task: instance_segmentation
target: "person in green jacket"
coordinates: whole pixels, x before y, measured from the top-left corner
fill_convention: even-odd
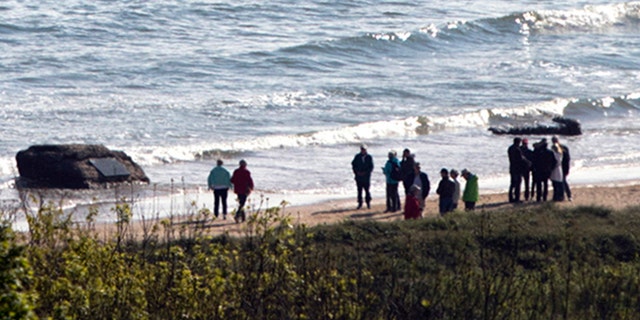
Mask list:
[[[213,190],[214,194],[214,214],[216,218],[219,216],[219,207],[221,201],[222,203],[222,207],[223,219],[226,219],[227,211],[227,199],[228,191],[232,186],[230,179],[230,174],[228,170],[222,166],[224,162],[221,160],[217,160],[217,165],[210,172],[208,179],[208,186],[209,190]]]
[[[463,169],[461,174],[466,181],[465,187],[463,192],[462,199],[465,204],[465,211],[471,211],[475,209],[475,205],[479,198],[479,192],[478,177],[470,172],[466,169]]]

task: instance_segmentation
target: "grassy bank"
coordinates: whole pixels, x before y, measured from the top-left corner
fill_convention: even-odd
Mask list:
[[[11,293],[22,312],[15,315],[76,319],[584,319],[636,319],[640,314],[640,208],[630,208],[620,211],[597,207],[558,208],[547,205],[508,210],[453,214],[445,218],[391,223],[353,222],[310,228],[295,225],[276,208],[255,213],[248,221],[245,237],[207,236],[206,223],[189,223],[177,225],[165,220],[149,227],[142,240],[130,241],[127,226],[130,207],[124,202],[114,208],[118,221],[112,237],[98,236],[89,218],[87,224],[74,225],[56,205],[46,204],[29,218],[30,230],[23,240],[13,238],[9,228],[3,229],[5,247],[12,253],[0,256],[9,267],[1,272],[12,274],[13,286],[4,286],[3,298]]]

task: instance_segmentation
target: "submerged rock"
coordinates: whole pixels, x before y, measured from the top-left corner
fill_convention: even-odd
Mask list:
[[[22,188],[61,188],[82,189],[104,187],[114,183],[149,183],[149,179],[140,166],[122,151],[112,151],[102,145],[68,144],[66,145],[35,145],[17,153],[16,157],[18,169],[20,176],[17,181],[17,187]]]
[[[563,117],[556,117],[552,119],[552,120],[559,125],[555,126],[541,125],[520,127],[504,128],[500,128],[490,127],[488,130],[495,134],[526,135],[562,135],[573,136],[582,134],[580,123],[576,120]]]

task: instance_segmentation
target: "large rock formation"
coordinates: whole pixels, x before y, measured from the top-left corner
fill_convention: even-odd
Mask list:
[[[500,128],[491,127],[487,130],[499,135],[505,134],[514,135],[562,135],[573,136],[582,134],[580,123],[577,121],[569,118],[561,117],[556,117],[551,120],[559,125],[554,126],[542,125],[520,127]]]
[[[16,158],[20,177],[17,182],[18,187],[29,188],[64,188],[81,189],[103,187],[113,183],[131,182],[150,183],[141,167],[122,151],[112,151],[102,145],[69,144],[67,145],[35,145],[17,153]]]

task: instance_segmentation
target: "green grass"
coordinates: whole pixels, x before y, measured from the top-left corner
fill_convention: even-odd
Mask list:
[[[68,319],[596,319],[637,319],[640,315],[640,206],[617,211],[601,207],[558,208],[548,205],[509,210],[451,214],[444,218],[391,222],[349,222],[319,227],[291,226],[291,218],[281,215],[278,208],[259,211],[250,216],[245,237],[207,236],[202,224],[175,226],[165,221],[151,229],[141,242],[127,237],[130,210],[126,204],[116,206],[118,232],[110,239],[100,238],[88,225],[76,226],[57,206],[44,204],[29,220],[29,234],[22,244],[11,237],[5,237],[5,242],[20,253],[6,259],[23,259],[22,285],[8,291],[21,295],[23,318],[28,318],[29,310],[41,318]]]

